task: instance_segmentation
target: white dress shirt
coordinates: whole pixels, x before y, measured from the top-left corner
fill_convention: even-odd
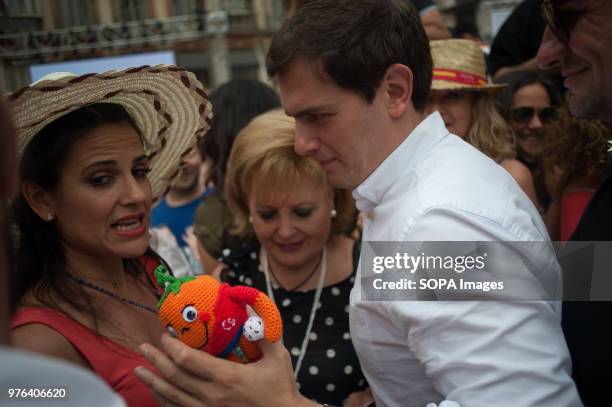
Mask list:
[[[361,261],[355,286],[351,294],[350,318],[352,339],[365,375],[373,391],[378,407],[425,407],[427,403],[454,400],[462,406],[503,407],[558,407],[582,405],[570,375],[571,363],[560,325],[560,304],[541,301],[506,302],[490,301],[361,301]],[[365,213],[363,241],[549,241],[548,235],[538,212],[510,175],[500,166],[458,137],[449,133],[437,112],[420,123],[398,148],[353,192],[358,208]],[[556,262],[551,251],[538,255],[538,262]],[[559,274],[543,278],[560,281]],[[538,263],[532,271],[537,274]]]

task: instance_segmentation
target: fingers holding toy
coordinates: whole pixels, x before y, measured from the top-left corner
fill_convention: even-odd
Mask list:
[[[216,357],[192,348],[165,334],[162,339],[163,350],[168,354],[161,358],[148,344],[146,357],[160,372],[162,379],[147,371],[150,376],[144,376],[137,372],[138,377],[146,384],[170,402],[180,405],[193,406],[267,406],[317,406],[300,395],[293,379],[290,356],[280,342],[270,343],[264,340],[258,343],[263,352],[263,356],[259,361],[249,364],[240,364]],[[262,389],[270,390],[262,393]]]
[[[138,369],[137,376],[169,403],[192,406],[284,406],[291,405],[296,407],[317,405],[300,396],[294,379],[290,356],[280,341],[282,333],[282,320],[277,307],[265,294],[250,287],[224,284],[209,276],[188,276],[176,278],[166,272],[162,265],[154,272],[159,283],[166,289],[159,303],[161,327],[175,336],[162,335],[162,349],[166,354],[146,343],[140,347],[145,356],[159,371],[161,378],[143,368]],[[251,307],[258,315],[248,317],[247,306]],[[262,389],[270,390],[262,394]]]
[[[141,366],[135,369],[136,376],[144,383],[157,393],[172,403],[183,406],[203,406],[201,398],[195,398],[190,395],[197,395],[197,391],[203,387],[200,377],[194,375],[183,369],[164,353],[152,345],[144,343],[140,347],[140,351],[152,365],[156,367],[161,377]],[[193,349],[179,342],[182,345],[189,350]]]
[[[237,286],[231,287],[209,276],[188,276],[176,278],[166,272],[164,266],[160,266],[154,271],[159,284],[166,288],[159,304],[160,323],[162,328],[187,345],[215,356],[241,363],[249,363],[259,359],[262,353],[254,341],[264,338],[269,341],[278,341],[282,333],[282,320],[275,304],[260,291],[246,286]],[[247,310],[248,305],[259,315],[256,317],[249,317]]]
[[[213,381],[217,375],[223,376],[231,375],[233,369],[237,367],[233,362],[229,362],[224,359],[218,358],[206,353],[190,347],[180,341],[164,333],[161,340],[163,349],[166,353],[165,357],[171,362],[172,366],[164,365],[158,366],[155,360],[148,360],[159,369],[162,374],[161,368],[169,372],[174,367],[186,372],[192,374],[201,380],[209,381]]]

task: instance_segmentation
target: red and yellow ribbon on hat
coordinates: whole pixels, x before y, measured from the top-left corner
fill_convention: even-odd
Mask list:
[[[447,69],[433,68],[433,80],[439,80],[461,84],[469,86],[484,86],[488,84],[488,83],[485,77],[457,70]]]

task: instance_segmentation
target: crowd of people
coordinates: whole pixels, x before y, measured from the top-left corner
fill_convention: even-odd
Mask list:
[[[611,302],[564,301],[563,291],[571,280],[551,241],[612,241],[611,114],[612,110],[612,36],[605,28],[612,20],[612,3],[604,1],[525,0],[506,22],[488,57],[474,39],[452,39],[432,1],[374,0],[306,0],[273,36],[265,63],[272,83],[236,78],[208,92],[192,72],[169,64],[81,75],[54,73],[0,100],[1,271],[5,280],[0,332],[0,358],[24,369],[3,369],[2,383],[16,387],[27,369],[38,371],[20,385],[38,386],[54,375],[70,378],[70,405],[139,406],[460,406],[598,406],[607,403],[606,368],[612,360]],[[157,306],[164,289],[154,275],[160,265],[180,279],[206,274],[232,286],[254,286],[277,304],[283,323],[283,340],[277,343],[258,342],[264,356],[255,363],[238,364],[186,346],[160,326]],[[425,300],[413,291],[400,300],[371,301],[367,295],[369,242],[385,242],[397,252],[404,242],[456,242],[495,242],[504,256],[490,275],[524,282],[519,292],[496,297],[471,291],[452,301]],[[513,50],[509,39],[527,20],[537,28],[526,41],[541,40],[523,55],[500,56],[500,50]],[[597,253],[590,251],[579,267],[590,290],[590,272]],[[552,298],[539,294],[550,289]]]

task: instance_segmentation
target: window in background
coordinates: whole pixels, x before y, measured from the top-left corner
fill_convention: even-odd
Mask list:
[[[151,17],[149,4],[149,0],[113,0],[113,11],[117,21],[134,21],[147,19]]]
[[[99,23],[97,16],[95,0],[60,0],[60,9],[61,13],[60,15],[61,21],[58,27],[64,28],[94,25]]]
[[[173,16],[177,16],[194,14],[198,13],[203,12],[204,8],[204,0],[172,0],[171,5],[171,12]]]
[[[6,5],[8,12],[11,17],[23,17],[40,16],[40,5],[38,0],[6,0]]]

